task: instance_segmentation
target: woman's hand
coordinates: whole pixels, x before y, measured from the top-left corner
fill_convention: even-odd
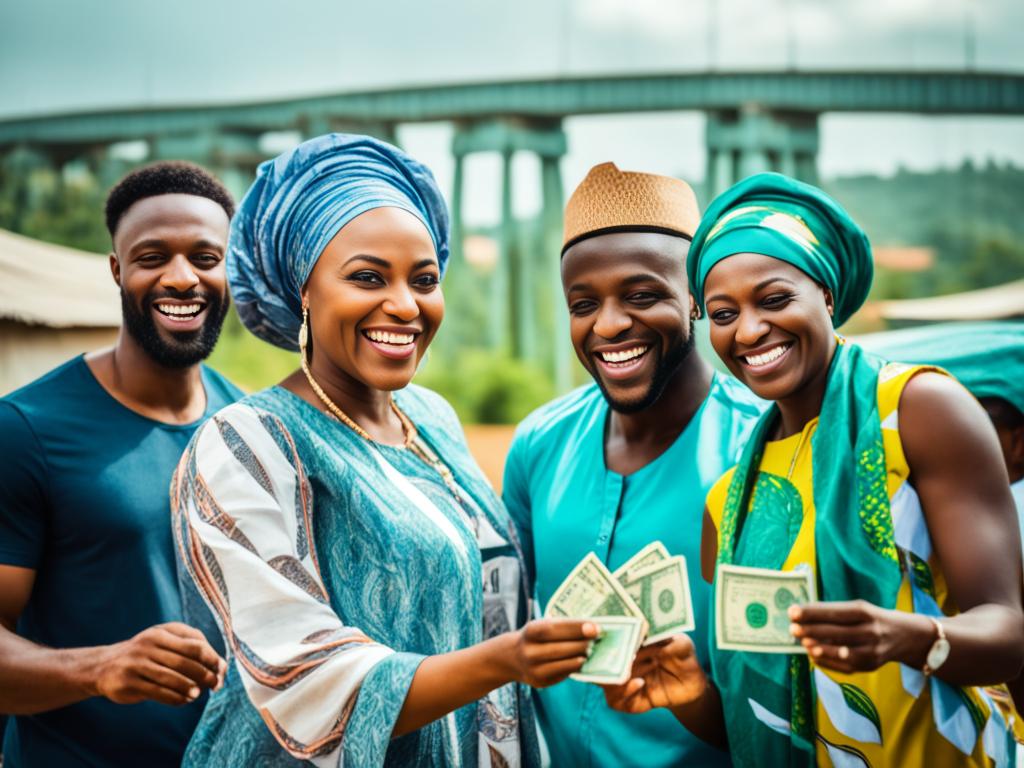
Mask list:
[[[862,600],[842,602],[820,602],[790,607],[791,633],[800,640],[816,665],[844,673],[872,671],[891,661],[900,661],[917,668],[923,667],[928,651],[937,635],[933,624],[927,617],[905,612],[884,609]]]
[[[512,654],[512,662],[515,672],[514,676],[516,680],[536,688],[544,688],[560,682],[570,675],[579,671],[589,655],[591,642],[599,636],[599,628],[594,622],[571,619],[538,619],[530,622],[514,633],[515,639]]]
[[[707,690],[708,680],[698,661],[692,641],[686,634],[680,634],[660,643],[645,647],[640,650],[634,662],[631,679],[619,686],[603,686],[607,703],[610,708],[632,714],[640,714],[657,707],[673,708],[689,704],[701,698]]]
[[[591,621],[572,619],[542,619],[530,622],[522,629],[506,632],[469,647],[425,658],[416,671],[393,731],[393,736],[400,736],[420,728],[454,710],[478,699],[494,689],[514,681],[540,688],[558,683],[581,668],[587,657],[590,643],[599,636],[599,627]]]

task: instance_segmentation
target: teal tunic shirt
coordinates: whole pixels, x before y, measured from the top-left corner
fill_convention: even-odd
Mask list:
[[[150,419],[125,407],[103,388],[81,354],[0,401],[0,564],[35,570],[33,590],[18,623],[18,634],[33,642],[60,649],[119,643],[156,624],[183,620],[185,612],[217,647],[220,636],[194,588],[178,589],[167,489],[175,466],[190,439],[206,418],[243,394],[211,368],[200,367],[208,404],[201,420],[188,424],[168,424]],[[100,696],[34,715],[23,715],[9,719],[3,749],[4,768],[142,766],[164,768],[178,766],[206,701],[205,696],[189,705],[175,708],[151,701],[122,706]]]
[[[716,372],[707,398],[675,442],[656,460],[627,477],[608,470],[604,457],[604,434],[609,408],[597,385],[585,386],[537,410],[520,425],[510,450],[504,477],[504,501],[519,529],[528,566],[533,568],[541,610],[577,562],[592,550],[612,571],[652,540],[661,540],[673,555],[685,555],[693,597],[697,630],[691,633],[701,663],[707,668],[711,590],[700,574],[700,543],[706,494],[717,479],[736,462],[740,450],[765,405],[739,382]],[[666,709],[628,716],[607,708],[601,688],[569,680],[539,692],[539,717],[554,766],[728,766],[728,756],[688,733]]]

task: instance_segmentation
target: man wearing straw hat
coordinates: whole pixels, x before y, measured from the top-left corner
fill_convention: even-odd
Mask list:
[[[713,482],[734,463],[763,406],[743,385],[713,370],[694,348],[694,324],[699,312],[690,294],[685,265],[690,242],[700,217],[694,193],[686,183],[669,177],[620,171],[613,163],[596,165],[570,197],[565,213],[561,271],[575,353],[595,381],[534,411],[519,427],[506,464],[503,497],[521,532],[527,561],[534,570],[537,596],[543,606],[581,557],[592,551],[613,571],[648,543],[660,540],[672,555],[686,556],[697,629],[690,633],[701,665],[707,665],[710,588],[698,573],[705,497]],[[632,717],[607,709],[601,687],[568,681],[538,693],[540,720],[554,765],[623,766],[728,765],[728,755],[689,732],[680,739],[678,725],[666,709]]]

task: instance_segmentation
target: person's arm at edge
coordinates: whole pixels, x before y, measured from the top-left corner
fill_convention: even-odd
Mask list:
[[[1024,663],[1024,615],[1021,611],[1021,543],[1014,505],[998,441],[993,426],[979,403],[952,378],[933,373],[924,373],[914,377],[906,386],[900,406],[901,436],[939,561],[942,565],[950,593],[962,612],[957,616],[942,619],[951,648],[949,657],[935,675],[952,684],[981,684],[1016,677]],[[918,653],[922,663],[934,639],[930,626]]]
[[[0,712],[11,715],[32,714],[72,704],[97,694],[90,687],[88,669],[95,665],[93,649],[78,649],[63,651],[43,648],[17,635],[15,631],[17,621],[27,602],[36,577],[34,569],[0,565]]]

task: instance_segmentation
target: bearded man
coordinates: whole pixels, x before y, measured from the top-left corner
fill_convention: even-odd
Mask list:
[[[203,708],[205,691],[220,684],[226,664],[210,642],[221,644],[213,626],[207,634],[181,623],[184,600],[200,600],[195,593],[179,593],[169,512],[169,486],[172,473],[192,434],[205,418],[242,395],[231,383],[201,364],[216,343],[229,303],[224,263],[233,201],[221,183],[196,165],[162,162],[133,172],[111,189],[105,209],[112,241],[111,273],[121,290],[123,325],[115,347],[76,357],[0,401],[0,711],[9,715],[2,758],[5,768],[64,766],[177,766]]]
[[[685,259],[700,217],[695,196],[683,180],[621,171],[609,162],[594,167],[569,199],[565,213],[561,274],[575,353],[595,382],[541,407],[519,426],[506,463],[503,498],[521,533],[527,562],[535,568],[536,595],[543,606],[582,557],[592,550],[613,571],[651,541],[660,540],[672,555],[686,556],[697,629],[690,633],[701,663],[707,665],[710,588],[700,575],[700,546],[705,497],[711,486],[734,462],[764,406],[737,380],[714,371],[693,347],[697,306],[689,291]],[[728,755],[688,733],[680,740],[677,720],[665,709],[633,717],[607,709],[602,688],[570,680],[537,693],[540,721],[554,766],[728,766]]]

